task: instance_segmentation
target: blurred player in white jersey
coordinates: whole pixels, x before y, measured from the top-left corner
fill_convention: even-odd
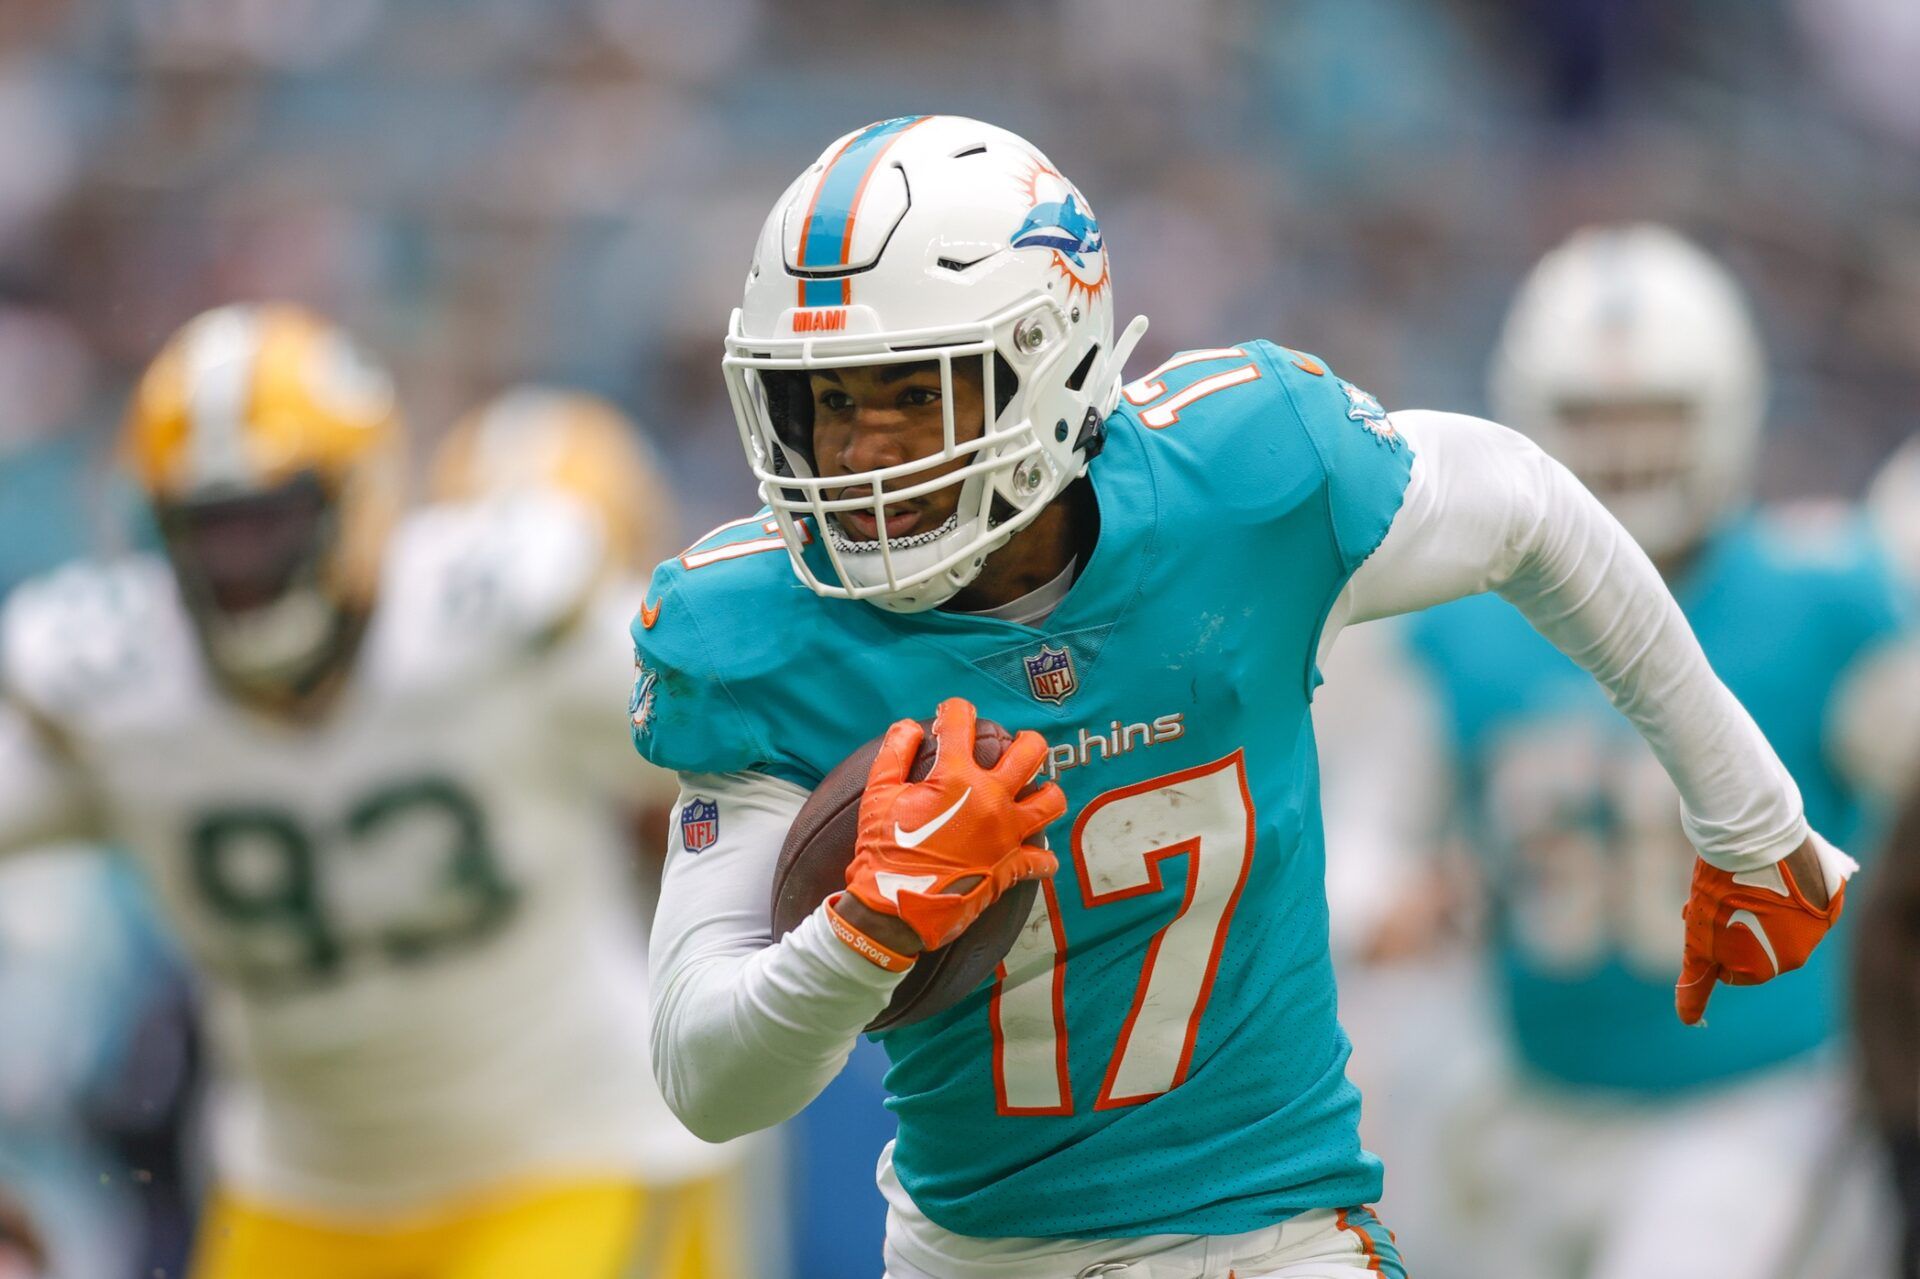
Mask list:
[[[228,307],[197,318],[164,347],[135,390],[124,454],[155,509],[168,556],[75,566],[17,589],[0,620],[5,759],[0,765],[0,847],[25,846],[65,832],[110,835],[134,851],[200,976],[217,1071],[212,1113],[216,1186],[203,1223],[194,1279],[520,1279],[616,1279],[640,1254],[642,1274],[679,1277],[734,1274],[714,1181],[734,1156],[688,1136],[662,1106],[647,1069],[644,970],[628,858],[627,818],[649,781],[624,758],[620,696],[628,663],[622,621],[636,599],[623,573],[647,498],[618,431],[568,407],[470,427],[442,465],[445,490],[468,499],[399,517],[401,425],[388,377],[335,328],[287,307]]]
[[[1431,676],[1452,748],[1460,824],[1485,872],[1497,1016],[1511,1069],[1451,1115],[1447,1164],[1430,1174],[1448,1188],[1471,1237],[1523,1260],[1511,1273],[1542,1279],[1659,1279],[1674,1276],[1854,1273],[1821,1242],[1845,1195],[1828,1193],[1844,1145],[1847,1107],[1831,1051],[1841,965],[1828,952],[1776,985],[1722,992],[1703,1030],[1685,979],[1677,997],[1665,957],[1681,939],[1690,862],[1675,796],[1652,755],[1570,661],[1474,599],[1423,613],[1410,624],[1409,648]],[[1902,607],[1883,548],[1859,512],[1843,507],[1750,510],[1750,485],[1765,401],[1760,343],[1736,282],[1706,254],[1663,226],[1588,228],[1545,257],[1518,293],[1492,366],[1495,412],[1568,465],[1630,530],[1662,572],[1717,672],[1748,708],[1795,779],[1813,822],[1847,844],[1869,843],[1867,789],[1844,765],[1867,729],[1848,715],[1850,682],[1899,637]]]

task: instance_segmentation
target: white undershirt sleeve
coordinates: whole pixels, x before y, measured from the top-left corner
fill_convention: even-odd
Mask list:
[[[674,825],[652,934],[650,966],[654,991],[652,1055],[656,1077],[672,1110],[693,1133],[709,1141],[722,1141],[777,1124],[803,1109],[843,1067],[863,1028],[886,1006],[901,978],[858,956],[835,936],[819,910],[777,943],[772,937],[771,894],[779,850],[809,792],[763,774],[681,775],[680,807],[697,797],[719,805],[716,842],[698,852],[687,851],[679,824]]]
[[[1391,420],[1416,453],[1403,504],[1379,548],[1349,580],[1325,629],[1323,652],[1340,625],[1415,610],[1491,589],[1515,605],[1535,628],[1594,677],[1650,745],[1681,794],[1684,830],[1703,859],[1735,873],[1770,865],[1795,850],[1810,834],[1798,789],[1748,713],[1718,679],[1656,568],[1622,527],[1568,471],[1522,435],[1490,422],[1453,413],[1395,412]]]

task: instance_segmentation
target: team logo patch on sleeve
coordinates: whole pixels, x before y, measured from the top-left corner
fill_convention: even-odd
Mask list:
[[[1399,446],[1401,439],[1387,412],[1373,395],[1342,379],[1337,380],[1347,398],[1349,405],[1347,416],[1361,425],[1382,442],[1394,448]]]
[[[632,730],[638,734],[644,734],[650,726],[654,707],[657,677],[655,672],[649,670],[636,657],[635,666],[635,680],[630,694],[629,713]]]
[[[1064,648],[1050,646],[1043,646],[1038,653],[1023,659],[1032,697],[1061,706],[1077,689],[1077,678],[1071,652]]]
[[[680,814],[680,826],[683,845],[689,853],[698,853],[713,845],[717,841],[719,830],[719,812],[717,802],[696,797],[683,807]]]

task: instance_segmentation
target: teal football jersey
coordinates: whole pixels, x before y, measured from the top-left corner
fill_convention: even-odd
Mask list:
[[[1677,798],[1656,760],[1594,682],[1496,598],[1456,601],[1417,617],[1410,630],[1413,649],[1437,677],[1457,745],[1469,827],[1493,892],[1495,964],[1505,989],[1508,1032],[1523,1064],[1547,1078],[1578,1086],[1660,1095],[1733,1077],[1806,1053],[1830,1037],[1836,1014],[1833,987],[1844,972],[1842,933],[1827,941],[1804,969],[1758,987],[1724,989],[1715,994],[1704,1031],[1680,1025],[1672,991],[1684,937],[1680,914],[1695,857],[1680,828]],[[1673,589],[1716,672],[1748,709],[1799,785],[1812,826],[1843,848],[1858,852],[1863,839],[1863,802],[1831,763],[1824,740],[1832,698],[1851,662],[1899,628],[1899,604],[1888,569],[1863,525],[1850,519],[1793,515],[1740,517],[1715,535]]]
[[[636,745],[653,762],[679,771],[763,771],[809,785],[899,717],[925,717],[948,695],[969,698],[985,718],[1043,734],[1070,811],[1047,832],[1061,865],[1002,970],[947,1013],[885,1035],[899,1178],[929,1219],[956,1233],[995,1237],[1247,1232],[1306,1210],[1361,1204],[1379,1196],[1381,1168],[1357,1141],[1358,1095],[1344,1075],[1349,1046],[1338,1024],[1328,947],[1317,768],[1308,710],[1318,636],[1337,591],[1383,537],[1403,497],[1412,455],[1376,402],[1309,357],[1261,342],[1181,355],[1130,387],[1089,470],[1101,520],[1096,548],[1058,609],[1038,627],[935,610],[910,616],[816,596],[798,583],[764,514],[720,530],[657,572],[635,634],[639,668],[633,704]]]

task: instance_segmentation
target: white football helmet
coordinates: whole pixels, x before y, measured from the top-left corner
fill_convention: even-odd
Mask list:
[[[1909,437],[1884,463],[1873,480],[1867,496],[1868,509],[1904,579],[1916,592],[1920,592],[1920,434]]]
[[[865,599],[894,611],[915,612],[937,606],[970,583],[991,554],[1084,472],[1117,400],[1123,363],[1147,325],[1137,317],[1115,343],[1109,263],[1099,225],[1079,191],[1031,144],[1001,128],[954,116],[908,116],[871,124],[836,141],[781,195],[759,236],[740,309],[733,312],[723,365],[744,447],[801,581],[822,596]],[[883,468],[823,479],[814,465],[809,370],[937,361],[943,388],[944,445],[937,453]],[[957,512],[939,529],[896,538],[885,533],[887,504],[959,486]],[[979,438],[957,439],[953,408],[954,365],[979,360],[987,422]],[[831,517],[842,510],[871,513],[879,530],[876,540],[857,541]],[[837,581],[817,571],[805,550],[816,537]],[[925,472],[956,461],[964,464],[932,479]]]
[[[1653,557],[1672,555],[1693,546],[1730,509],[1748,499],[1764,410],[1765,378],[1761,345],[1741,288],[1725,268],[1670,228],[1652,224],[1583,228],[1538,263],[1512,302],[1490,371],[1490,397],[1496,418],[1529,435],[1579,476]]]

